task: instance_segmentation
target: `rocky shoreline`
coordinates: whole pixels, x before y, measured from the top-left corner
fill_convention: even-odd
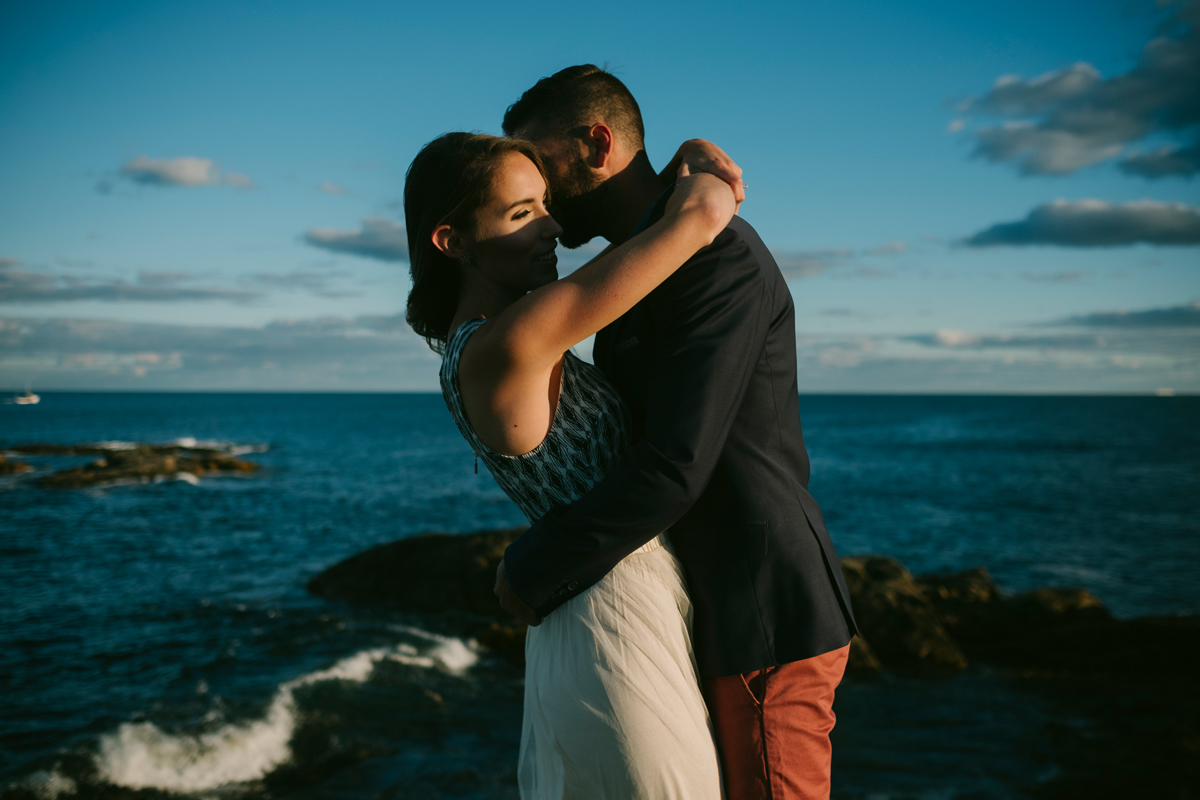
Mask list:
[[[1033,796],[1076,798],[1161,796],[1175,798],[1196,797],[1200,783],[1200,689],[1194,676],[1200,673],[1200,615],[1117,619],[1085,588],[1045,588],[1017,594],[1004,594],[985,569],[914,576],[895,558],[870,555],[844,558],[842,564],[862,636],[854,638],[847,674],[854,680],[945,679],[969,669],[984,669],[1007,676],[1034,695],[1063,708],[1063,715],[1084,715],[1089,725],[1064,725],[1050,732],[1061,774],[1030,790]],[[516,665],[523,663],[525,626],[503,614],[491,592],[496,568],[505,548],[524,528],[464,534],[428,533],[374,547],[326,569],[307,583],[309,592],[327,599],[444,615],[451,624]]]
[[[61,457],[97,455],[101,457],[91,463],[57,471],[36,479],[37,486],[53,489],[76,489],[115,483],[143,483],[160,480],[196,478],[218,474],[250,474],[260,469],[257,464],[233,456],[215,448],[169,444],[153,444],[139,443],[134,446],[115,447],[102,445],[66,445],[35,443],[2,448],[5,452],[28,456]],[[16,474],[31,471],[32,467],[27,462],[11,461],[0,454],[0,474]]]
[[[0,475],[8,475],[21,474],[27,472],[32,471],[32,466],[24,462],[9,459],[0,452]]]
[[[941,677],[964,671],[974,660],[1018,670],[1094,670],[1101,661],[1113,669],[1124,664],[1123,646],[1142,639],[1149,630],[1180,632],[1197,627],[1193,617],[1116,620],[1096,597],[1084,588],[1047,588],[1013,595],[1003,594],[984,567],[957,573],[914,576],[897,560],[883,555],[846,557],[841,563],[861,630],[852,646],[851,675],[876,675],[886,671],[908,676]],[[427,533],[371,548],[323,571],[308,582],[308,591],[323,598],[365,604],[385,604],[398,610],[452,614],[477,619],[479,638],[516,663],[522,661],[524,626],[502,613],[492,592],[496,567],[507,545],[523,532],[524,527],[467,534]],[[1102,641],[1112,652],[1098,662],[1077,658],[1075,654],[1093,650]]]

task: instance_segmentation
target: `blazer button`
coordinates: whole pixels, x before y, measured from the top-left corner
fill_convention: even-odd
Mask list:
[[[567,586],[567,590],[572,591],[576,590],[579,585],[577,581],[570,581]]]

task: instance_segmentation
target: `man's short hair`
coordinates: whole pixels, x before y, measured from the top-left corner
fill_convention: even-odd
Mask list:
[[[540,136],[564,138],[572,135],[579,127],[603,120],[629,147],[644,149],[644,126],[639,106],[625,85],[606,70],[590,64],[569,67],[539,81],[508,108],[503,120],[503,130],[509,137],[533,125]]]

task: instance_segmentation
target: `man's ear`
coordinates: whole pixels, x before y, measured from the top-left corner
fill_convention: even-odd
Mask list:
[[[461,258],[466,254],[466,250],[462,245],[460,238],[447,223],[435,228],[431,237],[433,245],[446,256],[456,260]]]
[[[587,143],[589,150],[586,160],[589,166],[595,169],[605,169],[612,157],[615,144],[615,137],[613,131],[603,123],[595,123],[589,129],[587,135]]]

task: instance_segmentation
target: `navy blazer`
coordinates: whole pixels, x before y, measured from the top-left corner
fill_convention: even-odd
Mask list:
[[[815,656],[844,646],[857,630],[839,561],[815,499],[808,493],[809,463],[800,426],[793,303],[788,287],[771,254],[751,226],[736,216],[720,235],[630,311],[597,335],[594,361],[627,401],[634,423],[634,442],[607,476],[576,502],[552,509],[506,549],[505,570],[514,592],[543,616],[601,579],[625,556],[666,530],[683,565],[695,611],[693,641],[701,674],[706,677],[737,674]]]

